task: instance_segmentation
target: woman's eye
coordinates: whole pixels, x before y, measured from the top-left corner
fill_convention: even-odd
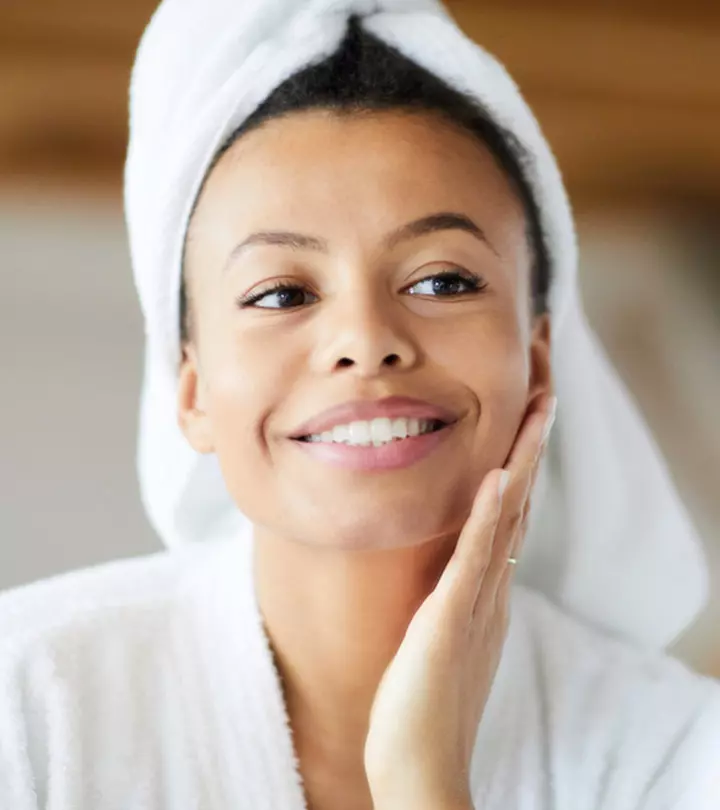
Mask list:
[[[428,295],[436,297],[451,297],[482,292],[487,285],[480,277],[455,271],[444,271],[416,282],[409,289],[413,295]],[[237,300],[240,307],[252,307],[268,309],[294,309],[308,302],[304,300],[304,296],[312,296],[316,301],[318,297],[300,286],[286,284],[282,282],[248,297]]]
[[[450,297],[470,293],[481,292],[487,285],[480,277],[470,274],[460,273],[456,271],[445,271],[428,277],[417,282],[408,289],[411,291],[416,288],[425,288],[409,294],[418,295],[429,295],[437,297]]]
[[[253,295],[248,298],[240,299],[238,303],[244,307],[251,307],[274,309],[290,309],[303,305],[302,296],[308,292],[304,288],[297,286],[284,284],[280,283],[270,288]],[[260,301],[266,302],[259,306]]]

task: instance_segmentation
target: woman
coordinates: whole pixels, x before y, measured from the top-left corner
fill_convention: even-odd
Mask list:
[[[1,603],[0,807],[28,809],[188,808],[569,808],[708,808],[720,806],[720,688],[662,653],[702,605],[705,572],[694,538],[653,445],[585,325],[576,292],[573,225],[554,162],[528,110],[500,66],[463,36],[435,2],[166,2],[147,28],[133,73],[126,199],[132,256],[148,337],[140,445],[140,474],[145,507],[170,552],[73,573],[7,593]],[[559,418],[546,464],[541,465],[557,393]],[[522,548],[524,582],[511,582]]]

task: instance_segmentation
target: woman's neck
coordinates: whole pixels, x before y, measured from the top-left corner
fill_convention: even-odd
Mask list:
[[[417,609],[436,584],[457,542],[457,537],[437,539],[418,546],[388,550],[357,551],[317,548],[282,539],[256,528],[253,572],[258,603],[283,685],[286,705],[297,744],[337,767],[361,768],[371,706],[382,675],[396,652]]]

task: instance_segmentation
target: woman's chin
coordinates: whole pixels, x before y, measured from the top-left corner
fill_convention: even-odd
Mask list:
[[[309,521],[310,526],[316,527],[313,532],[309,527],[307,535],[314,546],[360,551],[387,550],[414,547],[442,538],[457,537],[469,513],[469,502],[464,511],[455,504],[433,504],[422,502],[410,507],[376,504],[371,508],[356,512],[352,511],[336,514],[326,514],[318,531],[316,521]]]
[[[256,526],[261,526],[277,538],[316,548],[355,550],[387,550],[418,546],[444,537],[456,539],[469,515],[482,473],[464,468],[453,475],[447,470],[435,471],[423,481],[385,481],[381,487],[380,482],[371,480],[360,486],[345,487],[336,481],[331,491],[326,480],[320,485],[306,481],[301,485],[295,480],[291,486],[246,503],[238,501],[238,506]]]

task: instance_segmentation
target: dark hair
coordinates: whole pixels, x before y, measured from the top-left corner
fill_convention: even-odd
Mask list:
[[[441,80],[362,28],[358,15],[349,17],[347,33],[338,50],[323,61],[303,69],[279,85],[268,97],[225,141],[215,156],[205,175],[205,181],[222,156],[238,138],[269,120],[308,109],[327,109],[341,115],[388,110],[403,110],[413,112],[433,112],[474,135],[487,147],[512,184],[524,207],[529,241],[533,254],[532,281],[531,285],[533,308],[536,315],[546,312],[550,275],[549,259],[543,238],[536,204],[521,168],[529,157],[514,135],[499,126],[473,97],[451,88]],[[180,326],[182,346],[188,341],[192,332],[183,259],[181,279]],[[194,201],[196,207],[202,188]]]

